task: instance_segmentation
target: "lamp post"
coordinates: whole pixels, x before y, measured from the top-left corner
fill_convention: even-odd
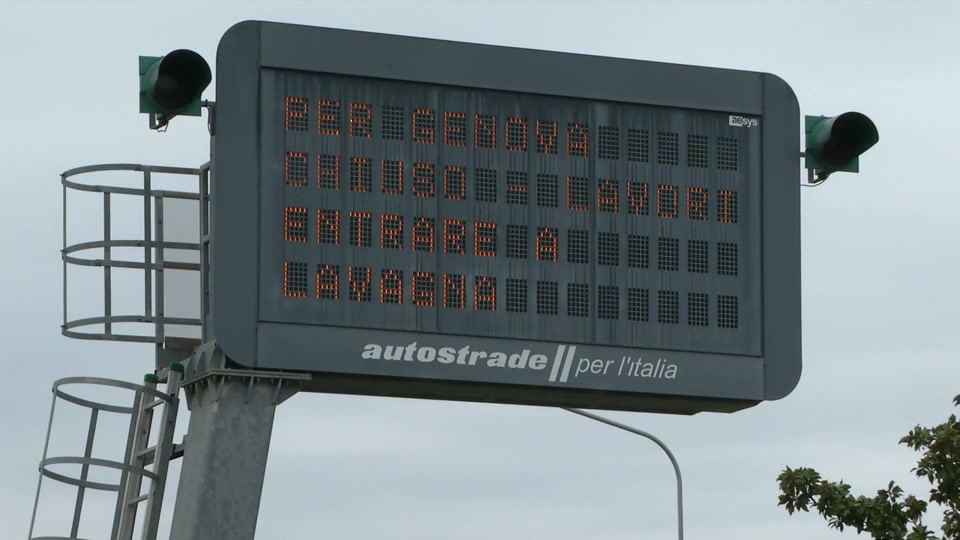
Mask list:
[[[565,410],[585,417],[649,439],[659,446],[666,454],[670,460],[675,472],[677,484],[677,505],[678,527],[678,540],[683,540],[683,526],[682,479],[679,465],[675,457],[665,443],[655,436],[647,432],[615,421],[583,410],[572,408],[564,408]]]

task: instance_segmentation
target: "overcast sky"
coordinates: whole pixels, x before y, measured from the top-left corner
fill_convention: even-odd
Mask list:
[[[61,171],[83,165],[116,161],[197,167],[209,157],[204,120],[178,119],[164,135],[151,132],[137,109],[137,55],[159,55],[176,48],[194,48],[212,64],[223,31],[241,20],[256,19],[776,73],[796,90],[803,114],[835,114],[856,109],[874,118],[882,140],[861,162],[860,175],[836,174],[823,187],[802,190],[804,376],[789,397],[730,415],[704,414],[688,417],[614,413],[608,415],[655,433],[674,450],[683,469],[688,540],[852,538],[855,532],[834,533],[816,516],[790,517],[778,506],[776,476],[784,466],[811,466],[870,495],[893,479],[923,490],[909,471],[917,457],[896,441],[916,423],[937,423],[949,413],[951,397],[960,392],[960,366],[955,353],[960,317],[957,279],[960,184],[957,177],[960,74],[960,2],[649,2],[469,1],[357,2],[0,2],[0,350],[0,429],[0,520],[5,538],[26,538],[50,403],[50,384],[61,376],[86,375],[137,381],[154,366],[150,346],[74,341],[61,336]],[[675,537],[675,485],[668,461],[653,444],[560,410],[310,394],[296,396],[278,409],[257,535],[264,540],[296,538],[365,539],[666,539]],[[38,533],[68,535],[64,522],[73,506],[71,492],[46,481]],[[104,539],[111,514],[107,498],[92,501],[82,536]],[[81,454],[86,419],[67,415],[56,443]],[[99,231],[98,199],[86,199],[91,214],[75,216],[78,231]],[[122,428],[105,426],[115,436],[96,447],[109,455],[122,447]],[[173,467],[164,518],[170,521],[179,467]],[[136,235],[137,219],[114,223],[114,230]],[[141,294],[136,288],[114,292],[123,301]],[[97,297],[81,289],[81,302]]]

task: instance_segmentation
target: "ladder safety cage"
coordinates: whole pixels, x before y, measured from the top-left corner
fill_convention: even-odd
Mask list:
[[[153,343],[162,348],[170,326],[200,327],[204,318],[200,312],[196,317],[170,317],[165,315],[165,271],[178,270],[201,272],[204,258],[202,242],[165,241],[164,210],[166,200],[198,201],[200,205],[200,231],[196,231],[198,239],[207,235],[209,214],[205,208],[209,184],[209,165],[200,169],[132,164],[99,164],[71,169],[61,174],[63,190],[63,314],[62,335],[77,339]],[[68,244],[68,195],[72,192],[102,193],[103,238],[95,241]],[[103,268],[103,286],[102,314],[93,317],[71,318],[69,310],[68,270],[71,266]],[[118,268],[143,270],[143,310],[136,313],[114,313],[113,269]],[[139,238],[116,238],[113,230],[115,201],[121,196],[142,198],[143,212],[142,230]],[[78,176],[109,171],[141,172],[141,182],[133,187],[91,184],[78,181]],[[156,189],[154,176],[160,174],[192,177],[191,191]],[[166,250],[196,253],[197,263],[165,259]],[[130,323],[144,327],[143,333],[119,332],[113,326]],[[132,295],[136,291],[118,291],[124,295]],[[134,252],[143,253],[140,257],[129,257]],[[117,257],[116,251],[123,251],[124,256]]]
[[[169,461],[183,455],[183,444],[173,443],[183,369],[181,364],[172,364],[168,370],[163,370],[165,380],[153,374],[146,375],[142,385],[122,381],[91,377],[71,377],[57,380],[52,387],[53,396],[42,458],[39,464],[39,476],[29,531],[28,540],[79,540],[81,518],[86,489],[118,493],[110,535],[110,540],[132,540],[135,530],[138,504],[147,502],[140,538],[154,540],[157,536]],[[77,487],[76,498],[69,536],[34,536],[42,485],[45,478]],[[89,423],[83,456],[49,456],[50,444],[58,399],[90,410]],[[92,456],[99,420],[102,413],[129,415],[128,435],[122,462]],[[66,387],[79,385],[109,387],[132,391],[133,397],[130,405],[118,405],[85,399],[67,391]],[[120,471],[117,483],[97,482],[89,479],[91,470],[96,467]],[[79,477],[73,477],[50,470],[52,465],[80,465]],[[148,447],[157,409],[161,412],[155,445]],[[141,488],[144,479],[150,480],[146,492]],[[157,385],[165,382],[166,387],[160,390]]]

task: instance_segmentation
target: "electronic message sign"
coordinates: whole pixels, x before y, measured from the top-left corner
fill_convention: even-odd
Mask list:
[[[222,39],[217,60],[217,114],[213,150],[213,330],[229,358],[246,367],[313,372],[316,391],[684,413],[736,410],[790,393],[800,375],[799,185],[799,110],[795,96],[782,80],[766,74],[459,43],[283,24],[247,22],[233,27]]]

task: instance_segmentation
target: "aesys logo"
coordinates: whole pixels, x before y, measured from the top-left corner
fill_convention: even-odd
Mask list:
[[[492,369],[510,369],[542,371],[548,382],[565,383],[580,377],[635,377],[653,379],[677,379],[678,366],[663,358],[645,361],[642,357],[624,356],[617,359],[578,357],[576,345],[558,345],[554,355],[534,354],[529,348],[516,352],[488,351],[470,348],[469,344],[460,348],[420,346],[416,341],[405,345],[388,345],[371,343],[364,346],[361,358],[367,360],[465,366]]]
[[[754,118],[749,118],[741,116],[730,115],[728,125],[738,127],[757,127],[759,123],[758,119]]]

